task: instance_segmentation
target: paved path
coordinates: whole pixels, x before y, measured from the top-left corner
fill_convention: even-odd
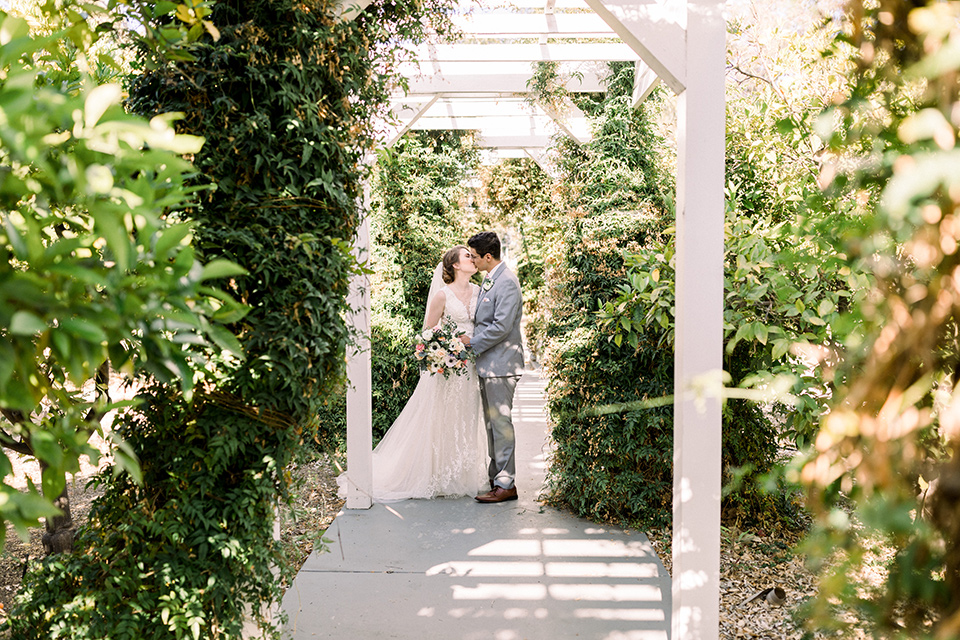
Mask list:
[[[336,638],[346,640],[374,638],[466,640],[553,640],[573,638],[604,640],[667,640],[669,631],[670,579],[644,534],[594,524],[536,502],[544,477],[546,442],[543,383],[535,373],[527,373],[518,386],[514,415],[518,444],[519,501],[484,506],[471,499],[412,500],[339,513],[324,537],[332,541],[325,553],[312,553],[282,600],[288,619],[284,634],[293,639]]]

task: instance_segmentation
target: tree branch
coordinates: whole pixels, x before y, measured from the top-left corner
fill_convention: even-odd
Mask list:
[[[34,452],[31,446],[26,441],[19,441],[4,431],[0,429],[0,447],[7,448],[23,455],[34,456]]]
[[[736,71],[742,75],[760,80],[769,84],[772,88],[777,89],[773,82],[767,78],[754,74],[748,72],[744,70],[735,64],[729,64],[728,68]]]

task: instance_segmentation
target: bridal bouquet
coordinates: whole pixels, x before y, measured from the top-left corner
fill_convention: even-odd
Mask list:
[[[441,374],[447,379],[451,373],[461,375],[467,372],[467,364],[473,358],[467,348],[460,340],[458,336],[463,335],[464,331],[458,329],[457,324],[447,316],[438,327],[426,329],[415,337],[413,344],[413,356],[418,363],[421,371],[427,371],[432,375]]]

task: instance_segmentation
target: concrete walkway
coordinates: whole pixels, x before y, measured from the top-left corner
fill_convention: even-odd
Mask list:
[[[517,433],[519,501],[490,505],[477,504],[472,498],[405,501],[361,511],[341,511],[324,537],[331,541],[327,552],[312,554],[285,595],[282,606],[289,617],[284,634],[292,639],[336,638],[348,640],[375,638],[466,640],[547,640],[577,638],[603,640],[667,640],[670,622],[670,579],[644,534],[590,523],[536,502],[544,479],[547,440],[542,380],[533,372],[525,374],[518,387],[513,417]]]

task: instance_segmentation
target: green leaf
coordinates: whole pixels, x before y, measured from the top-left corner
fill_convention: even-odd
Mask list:
[[[136,484],[143,484],[142,472],[139,461],[134,451],[130,445],[118,435],[112,433],[112,438],[114,442],[115,446],[113,450],[113,454],[116,466],[115,473],[118,471],[123,471],[129,474]]]
[[[8,239],[14,251],[15,256],[20,260],[28,260],[29,256],[28,247],[19,230],[13,223],[8,216],[4,216],[5,218],[4,224]]]
[[[44,498],[36,489],[31,481],[30,487],[33,491],[26,493],[22,493],[18,492],[10,497],[10,502],[20,513],[24,519],[31,522],[38,523],[39,518],[52,517],[62,513],[52,503]]]
[[[234,334],[229,331],[220,325],[212,324],[207,327],[208,335],[220,348],[230,352],[239,357],[243,357],[244,353],[241,344]]]
[[[21,310],[16,312],[12,317],[8,331],[13,335],[34,335],[46,331],[49,327],[43,320],[34,314],[28,311]]]
[[[233,262],[223,259],[216,259],[204,265],[200,280],[204,280],[229,277],[244,275],[248,274],[247,270]]]
[[[105,332],[100,327],[85,319],[81,318],[69,318],[61,321],[61,327],[71,334],[93,343],[98,344],[103,344],[109,341]]]
[[[773,342],[771,356],[773,360],[777,360],[784,356],[789,350],[791,343],[788,339],[778,339]]]
[[[0,46],[5,46],[17,39],[26,38],[29,36],[29,26],[26,20],[21,18],[9,15],[5,15],[0,23]]]
[[[64,454],[61,445],[55,436],[47,430],[41,429],[36,429],[31,432],[30,442],[35,455],[39,459],[51,466],[57,468],[63,463]]]
[[[99,121],[109,107],[115,104],[119,104],[123,94],[120,85],[111,83],[98,86],[88,93],[84,105],[84,118],[85,126],[92,129]]]
[[[112,213],[94,211],[93,214],[96,220],[96,227],[106,240],[108,247],[121,270],[126,271],[131,267],[129,263],[131,252],[131,238],[121,217],[117,216]]]
[[[170,226],[158,233],[154,250],[155,257],[159,260],[166,259],[170,250],[181,244],[182,240],[189,235],[192,230],[194,225],[191,223],[181,223]]]
[[[66,477],[63,471],[48,465],[42,469],[41,476],[41,484],[43,495],[50,499],[56,499],[62,492],[66,485]]]
[[[767,343],[768,335],[768,330],[767,326],[762,323],[758,322],[754,322],[752,331],[756,340],[765,345]]]

